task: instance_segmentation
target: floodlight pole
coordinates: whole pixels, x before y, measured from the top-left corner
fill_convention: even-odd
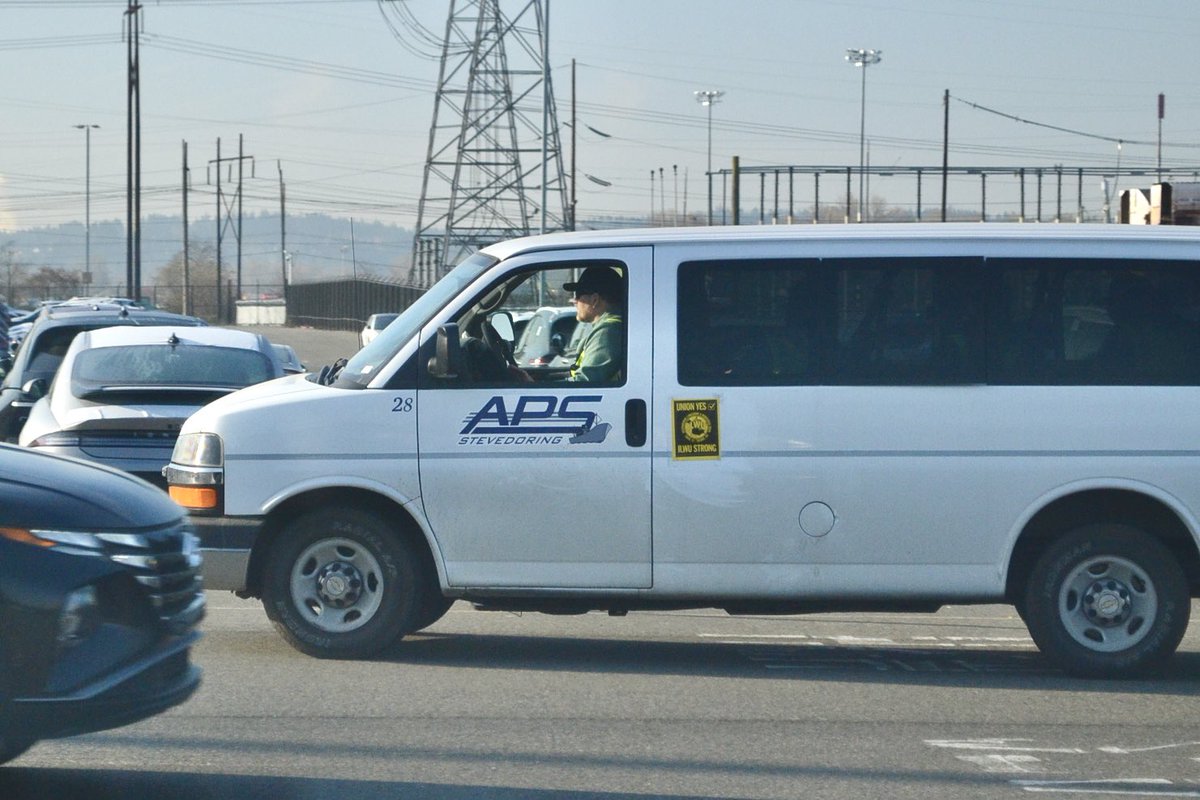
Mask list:
[[[725,91],[711,90],[700,90],[694,92],[695,100],[707,109],[707,170],[708,196],[707,225],[713,225],[713,200],[712,177],[712,136],[711,132],[712,126],[712,107],[723,95]]]
[[[860,157],[859,180],[859,197],[857,219],[859,223],[863,222],[864,212],[865,145],[865,91],[867,66],[880,63],[882,50],[864,49],[847,49],[845,59],[857,67],[862,68],[860,123]]]
[[[75,124],[73,128],[85,130],[85,273],[89,276],[84,284],[90,284],[91,278],[90,253],[90,129],[99,129],[99,124]]]

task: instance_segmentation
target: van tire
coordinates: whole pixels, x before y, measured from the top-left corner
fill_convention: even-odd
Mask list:
[[[416,632],[431,626],[440,620],[447,612],[454,603],[456,599],[443,596],[437,586],[431,586],[424,599],[414,622],[414,627],[408,632]]]
[[[1160,541],[1135,527],[1122,524],[1094,524],[1075,529],[1049,545],[1036,562],[1026,587],[1024,605],[1026,623],[1036,644],[1053,663],[1073,675],[1103,678],[1127,678],[1161,667],[1176,650],[1186,630],[1190,611],[1189,592],[1181,566]]]
[[[346,507],[328,507],[300,515],[283,527],[264,568],[263,604],[269,618],[287,642],[302,653],[321,658],[363,658],[372,656],[415,628],[427,590],[427,579],[414,546],[382,518],[368,511]]]

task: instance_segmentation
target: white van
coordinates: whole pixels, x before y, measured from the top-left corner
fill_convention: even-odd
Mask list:
[[[754,614],[844,610],[934,610],[945,603],[1013,603],[1052,662],[1076,674],[1123,677],[1158,666],[1178,648],[1200,578],[1200,230],[1184,228],[975,224],[664,229],[557,234],[496,244],[462,262],[341,369],[247,388],[208,406],[187,421],[166,472],[173,497],[191,510],[204,538],[207,585],[261,598],[285,639],[306,654],[337,657],[365,656],[437,620],[455,598],[486,608],[568,612],[709,607]],[[509,308],[570,304],[569,284],[588,267],[612,269],[619,279],[624,363],[606,382],[570,381],[561,368],[517,370],[507,364]]]

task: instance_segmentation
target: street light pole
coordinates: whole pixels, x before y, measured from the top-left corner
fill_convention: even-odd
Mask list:
[[[84,284],[90,284],[91,269],[90,264],[90,130],[99,128],[99,124],[77,124],[72,127],[85,130],[85,255],[85,273],[88,277]]]
[[[857,221],[862,223],[864,214],[864,202],[865,138],[865,100],[866,70],[867,66],[880,63],[882,51],[870,49],[847,49],[845,59],[862,70],[860,122],[860,147],[859,196]]]
[[[713,225],[713,220],[712,162],[711,164],[712,144],[711,124],[712,120],[712,106],[723,96],[724,92],[716,90],[700,90],[694,92],[695,100],[707,109],[707,172],[708,194],[707,225]]]

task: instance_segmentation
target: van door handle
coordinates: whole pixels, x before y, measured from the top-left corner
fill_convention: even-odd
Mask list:
[[[645,445],[647,438],[647,413],[645,401],[640,399],[629,399],[625,406],[625,436],[627,444],[631,447],[641,447]]]

